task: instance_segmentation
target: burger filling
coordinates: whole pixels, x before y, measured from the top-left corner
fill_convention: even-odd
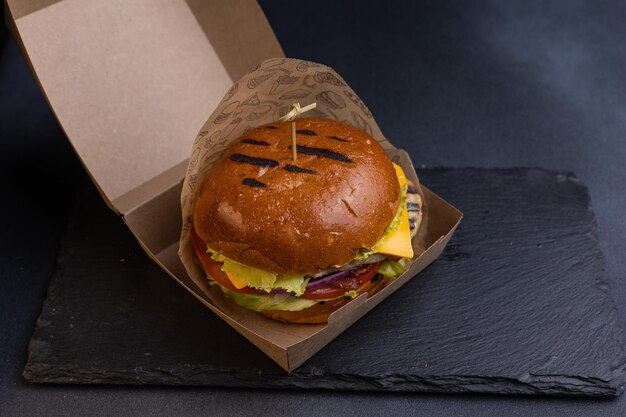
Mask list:
[[[209,248],[192,230],[192,241],[199,263],[204,269],[211,284],[218,285],[225,295],[242,307],[258,311],[278,310],[285,311],[300,311],[319,303],[345,297],[354,298],[372,288],[375,282],[384,277],[393,280],[400,276],[406,269],[409,259],[413,257],[411,238],[415,233],[415,225],[410,222],[409,214],[411,202],[407,203],[407,194],[417,194],[414,189],[412,193],[403,171],[398,165],[394,164],[401,189],[400,203],[396,215],[379,240],[370,250],[358,252],[354,260],[340,267],[326,269],[315,274],[282,275],[245,265],[231,259]]]

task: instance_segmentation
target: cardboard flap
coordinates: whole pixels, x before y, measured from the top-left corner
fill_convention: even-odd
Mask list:
[[[250,68],[267,58],[284,55],[260,7],[252,0],[223,1],[188,0],[146,0],[97,2],[82,0],[7,0],[8,11],[31,66],[53,110],[79,156],[109,204],[123,214],[141,205],[183,178],[190,149],[199,129],[229,87]]]

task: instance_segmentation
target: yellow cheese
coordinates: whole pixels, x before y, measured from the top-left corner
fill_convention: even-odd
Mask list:
[[[386,237],[381,245],[376,247],[376,252],[384,254],[392,255],[401,257],[412,258],[414,254],[411,242],[410,230],[408,218],[408,212],[405,206],[401,215],[401,221],[397,228]]]
[[[411,242],[410,229],[408,217],[408,212],[405,201],[402,211],[400,222],[396,229],[388,234],[385,238],[382,244],[376,247],[376,252],[396,256],[408,258],[412,258],[414,254]],[[404,188],[407,182],[406,177],[401,167],[393,163],[401,188]]]
[[[233,284],[237,289],[240,289],[245,287],[249,285],[248,284],[247,282],[241,279],[231,272],[225,272],[228,277]]]
[[[399,183],[401,188],[405,186],[407,184],[407,180],[404,172],[402,168],[398,165],[394,163],[393,163]]]

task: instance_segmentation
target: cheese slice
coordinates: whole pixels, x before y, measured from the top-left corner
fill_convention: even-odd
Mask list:
[[[231,272],[225,272],[228,277],[233,284],[237,289],[240,289],[245,287],[248,286],[248,283],[235,275]]]
[[[406,201],[402,210],[400,222],[395,230],[391,232],[385,237],[383,243],[376,247],[376,252],[383,254],[391,255],[406,258],[413,258],[414,253],[411,242],[410,229]],[[401,167],[397,164],[393,164],[396,170],[396,174],[401,188],[405,187],[407,183],[406,177]]]
[[[407,183],[407,179],[405,174],[402,168],[397,164],[393,163],[394,168],[396,172],[396,175],[398,179],[400,187],[403,188]]]

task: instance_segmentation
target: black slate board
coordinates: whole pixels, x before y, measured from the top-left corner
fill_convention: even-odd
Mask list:
[[[89,384],[140,384],[393,391],[473,392],[604,396],[621,394],[626,376],[626,356],[616,311],[603,280],[603,257],[597,246],[594,220],[587,191],[572,174],[533,169],[467,169],[422,169],[419,176],[425,184],[464,211],[465,219],[441,258],[289,376],[285,372],[181,288],[146,257],[120,220],[103,205],[93,187],[86,186],[79,195],[59,257],[59,263],[32,340],[24,376],[31,382]]]

